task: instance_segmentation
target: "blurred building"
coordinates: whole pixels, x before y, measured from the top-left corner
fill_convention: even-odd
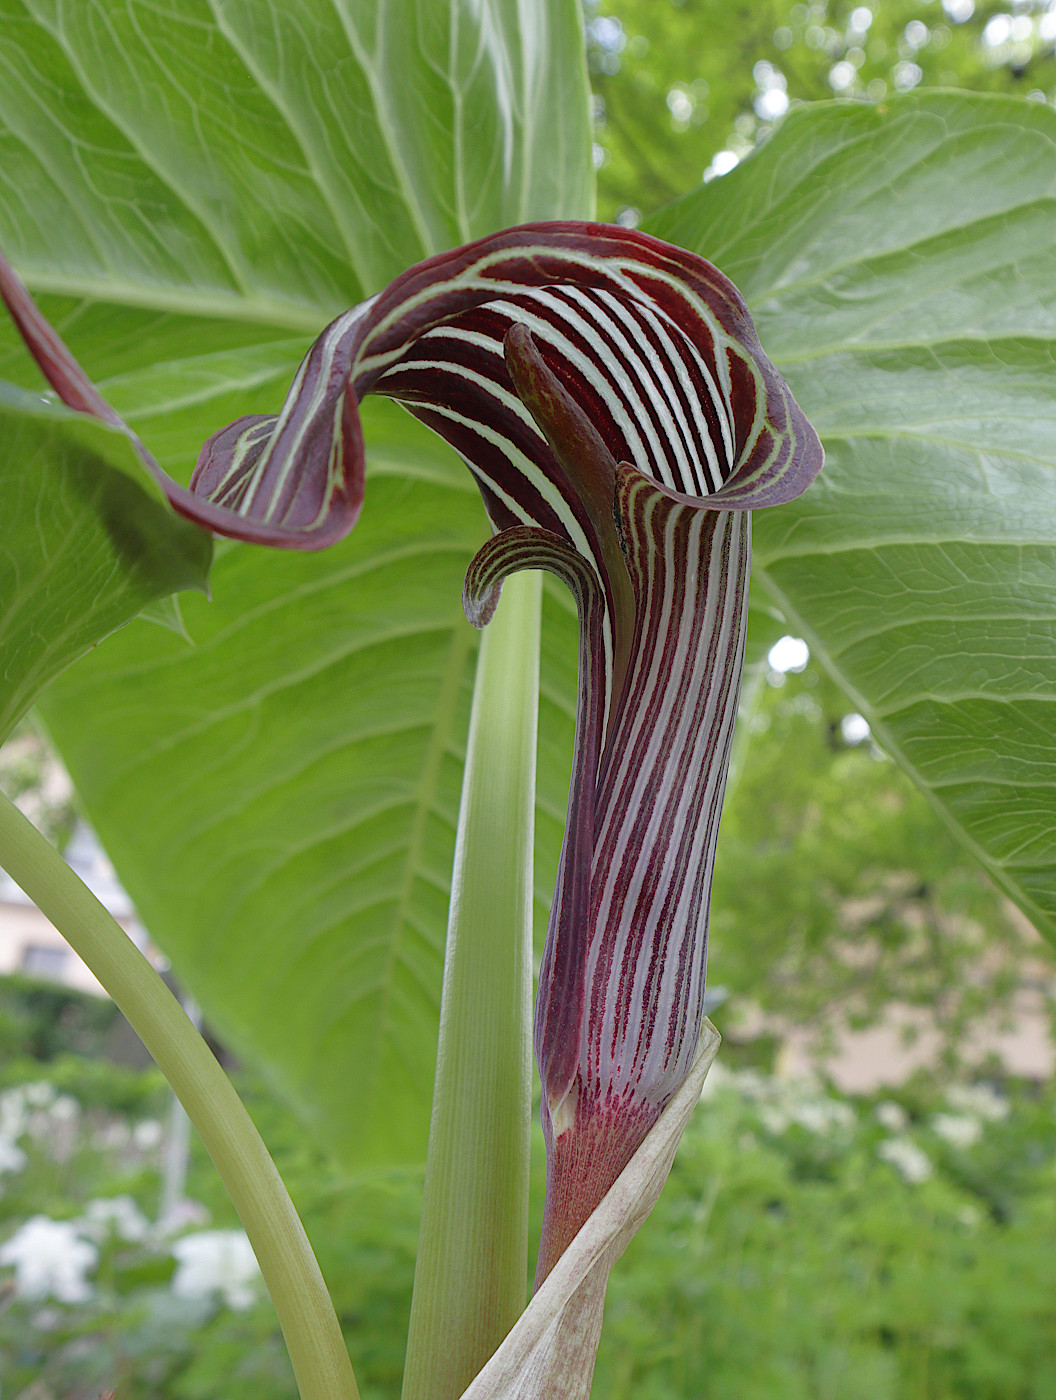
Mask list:
[[[0,870],[0,975],[17,973],[103,996],[107,995],[94,976],[57,931],[6,873]],[[83,823],[78,823],[64,853],[67,863],[116,919],[139,947],[145,950],[148,942],[145,931],[136,918],[130,899],[117,879],[114,870],[91,830]]]

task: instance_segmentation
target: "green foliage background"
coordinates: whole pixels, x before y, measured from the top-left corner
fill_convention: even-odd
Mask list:
[[[594,1388],[606,1400],[700,1400],[703,1382],[713,1400],[818,1400],[1045,1400],[1056,1384],[1052,1346],[1056,1269],[1052,1251],[1056,1106],[1053,1088],[1011,1084],[982,1094],[997,1117],[982,1120],[978,1141],[955,1147],[938,1130],[951,1107],[941,1087],[919,1081],[886,1098],[832,1096],[819,1087],[796,1089],[755,1071],[720,1072],[685,1135],[669,1186],[613,1276]],[[296,1390],[269,1305],[235,1313],[215,1299],[179,1299],[170,1292],[173,1260],[163,1239],[132,1245],[113,1238],[102,1245],[93,1299],[74,1305],[13,1300],[0,1313],[0,1373],[13,1394],[87,1400],[116,1385],[118,1400],[291,1400]],[[413,1271],[420,1173],[393,1173],[350,1180],[308,1144],[259,1084],[242,1078],[245,1092],[313,1238],[354,1356],[364,1400],[397,1400]],[[132,1128],[167,1111],[158,1076],[85,1059],[84,1027],[76,1033],[77,1058],[57,1044],[52,1059],[32,1058],[45,1028],[31,1029],[41,1003],[33,990],[0,980],[0,1008],[20,1008],[26,1037],[19,1047],[9,1033],[0,1093],[21,1084],[53,1084],[78,1106],[53,1120],[43,1111],[21,1143],[29,1159],[24,1171],[4,1174],[0,1237],[35,1212],[76,1219],[91,1200],[129,1193],[152,1219],[158,1200],[157,1148],[136,1147]],[[198,1150],[192,1162],[188,1193],[209,1210],[212,1229],[237,1225],[210,1164]],[[877,1150],[894,1139],[911,1141],[931,1166],[925,1181],[907,1181]],[[893,1112],[905,1126],[884,1127]]]
[[[1024,940],[982,868],[1040,924],[1056,926],[1053,753],[1056,359],[1056,118],[1047,102],[1056,84],[1040,7],[1016,6],[1032,37],[980,48],[993,4],[959,23],[938,4],[847,5],[628,0],[589,15],[602,216],[648,217],[648,228],[714,258],[745,290],[766,346],[823,433],[830,465],[802,504],[758,519],[754,658],[785,628],[808,637],[816,665],[757,697],[756,727],[724,825],[715,903],[712,977],[788,1018],[873,1014],[891,989],[940,1009],[953,1045],[966,1019],[1014,991]],[[42,705],[86,806],[147,922],[225,1036],[264,1076],[257,1102],[331,1277],[361,1372],[381,1396],[395,1384],[419,1184],[414,1171],[348,1179],[351,1164],[420,1161],[432,1071],[445,908],[476,640],[459,613],[460,577],[486,526],[465,469],[388,404],[369,406],[369,505],[353,538],[322,557],[219,548],[210,601],[185,599],[185,635],[137,620],[67,672]],[[240,413],[274,409],[307,341],[336,313],[425,253],[524,218],[590,214],[590,128],[575,5],[511,3],[427,10],[408,1],[377,8],[377,26],[356,26],[351,4],[261,8],[1,0],[0,239],[86,367],[168,467],[183,478],[205,433]],[[687,1140],[677,1179],[614,1289],[598,1393],[659,1400],[695,1394],[702,1365],[741,1400],[791,1375],[803,1394],[1041,1400],[1051,1326],[1051,1104],[1043,1092],[963,1162],[928,1137],[940,1092],[907,1090],[914,1128],[940,1168],[913,1191],[882,1161],[870,1104],[839,1148],[768,1127],[745,1097],[715,1100]],[[146,1385],[166,1345],[166,1396],[284,1392],[269,1317],[199,1319],[120,1357],[130,1385]],[[537,867],[539,925],[545,921],[564,810],[573,713],[575,618],[556,587],[545,600]],[[112,1360],[164,1273],[112,1258],[115,1305],[43,1341],[14,1313],[5,1342],[28,1377],[42,1347],[62,1366],[87,1336]],[[38,1209],[72,1211],[75,1192],[95,1188],[87,1156],[48,1196],[8,1194],[9,1220]],[[97,502],[87,512],[101,550],[80,583],[87,598],[113,573],[114,537]],[[903,768],[837,741],[838,719],[853,706]],[[0,330],[0,373],[31,392],[40,382],[6,323]],[[118,606],[53,657],[55,670],[132,613],[118,572]],[[2,544],[12,580],[32,553],[35,497],[25,497],[23,529]],[[754,106],[779,71],[794,108],[774,131]],[[867,101],[795,106],[832,93],[831,70],[846,62]],[[989,98],[925,94],[905,64],[927,81],[988,87]],[[325,1159],[270,1094],[277,1089],[336,1155]],[[39,488],[39,464],[25,444],[4,467]],[[985,984],[969,978],[981,944],[1004,951]],[[699,184],[718,150],[744,157],[729,176]],[[91,471],[129,454],[97,433]],[[203,1172],[195,1185],[221,1219],[225,1208]],[[43,607],[18,635],[47,634]],[[840,957],[850,934],[869,961]],[[637,1306],[663,1321],[645,1335]]]
[[[599,170],[599,211],[602,218],[638,218],[693,189],[720,149],[742,157],[773,131],[774,119],[755,107],[770,84],[785,93],[791,105],[837,97],[875,102],[918,86],[1008,94],[1051,102],[1056,96],[1055,38],[1047,0],[981,0],[943,5],[937,0],[875,0],[867,6],[850,0],[664,0],[589,0],[587,30]],[[993,18],[1017,19],[1021,29],[997,43],[985,43],[983,33]],[[834,87],[831,74],[844,62],[855,72],[847,86]]]
[[[734,993],[735,1001],[712,1015],[726,1036],[737,1039],[737,996],[766,1011],[775,1031],[813,1025],[820,1047],[837,1022],[860,1027],[876,1022],[892,999],[925,1009],[953,1065],[962,1059],[968,1028],[1011,1011],[1016,992],[1041,980],[1051,1011],[1056,985],[1050,956],[902,772],[869,740],[848,744],[841,729],[848,701],[813,663],[804,673],[774,674],[763,682],[746,722],[752,733],[723,815],[713,894],[709,981]]]

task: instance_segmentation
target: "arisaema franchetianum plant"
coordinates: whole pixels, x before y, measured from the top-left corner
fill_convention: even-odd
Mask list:
[[[690,1071],[702,1028],[711,869],[739,694],[747,619],[751,510],[788,501],[803,492],[822,467],[821,443],[760,347],[742,299],[728,280],[706,261],[641,234],[598,225],[565,223],[516,228],[421,264],[327,327],[304,358],[281,412],[239,419],[207,441],[188,489],[171,481],[137,440],[137,446],[181,515],[232,538],[305,550],[333,543],[353,528],[365,496],[364,450],[358,403],[370,391],[398,400],[457,449],[479,484],[495,533],[470,564],[463,597],[470,621],[485,626],[508,574],[529,569],[553,572],[573,591],[580,627],[578,716],[565,838],[539,983],[535,1032],[549,1164],[540,1282],[613,1182]],[[7,271],[0,285],[38,363],[68,407],[121,424]]]
[[[286,551],[224,551],[202,619],[244,589],[241,617],[265,619],[252,657],[203,624],[194,661],[171,632],[130,630],[86,664],[89,692],[59,700],[47,715],[120,866],[179,962],[181,899],[197,897],[264,993],[226,1004],[217,952],[186,946],[188,974],[237,1041],[268,1060],[268,1026],[289,1031],[277,1074],[336,1141],[376,1136],[356,1080],[376,1074],[380,1040],[341,1037],[372,989],[357,960],[380,936],[346,921],[398,888],[408,925],[429,923],[390,874],[392,787],[415,785],[375,728],[347,776],[366,857],[341,841],[341,802],[318,772],[342,779],[344,689],[324,711],[268,708],[287,683],[325,671],[327,639],[365,608],[355,548],[384,557],[390,594],[421,589],[428,549],[369,538],[372,510],[406,522],[441,477],[420,437],[397,452],[408,488],[386,496],[394,429],[363,400],[396,402],[456,451],[477,483],[492,533],[465,568],[464,612],[484,633],[468,747],[456,849],[438,1075],[405,1396],[585,1394],[607,1269],[660,1182],[711,1051],[700,1054],[709,884],[746,640],[750,522],[756,510],[768,595],[817,649],[896,753],[1036,918],[1052,901],[1042,857],[1016,863],[1003,795],[1030,755],[1012,743],[991,775],[951,768],[949,734],[991,735],[998,715],[1030,730],[1037,686],[930,677],[918,697],[911,665],[935,629],[935,578],[979,578],[975,610],[1034,604],[1040,558],[1008,502],[1045,499],[1042,365],[1052,328],[1033,290],[1045,201],[1044,148],[1052,116],[1020,105],[908,98],[888,113],[833,107],[796,115],[751,162],[653,221],[670,240],[587,222],[589,145],[580,56],[566,73],[555,36],[575,30],[568,5],[496,6],[503,23],[441,82],[488,116],[474,137],[460,108],[401,129],[390,100],[405,76],[348,21],[344,38],[276,28],[274,45],[313,62],[283,64],[244,14],[214,30],[287,116],[304,73],[323,72],[342,42],[372,83],[347,110],[379,114],[378,156],[401,170],[375,184],[360,158],[352,197],[330,160],[345,122],[323,102],[299,134],[308,165],[254,223],[234,211],[255,198],[233,173],[250,146],[132,120],[143,93],[92,67],[101,43],[125,55],[140,41],[119,28],[89,45],[75,16],[57,27],[82,91],[154,161],[226,192],[199,247],[197,225],[168,211],[125,265],[98,273],[98,249],[120,204],[117,176],[98,173],[106,219],[66,172],[81,223],[30,241],[15,210],[0,223],[9,252],[75,350],[86,324],[113,338],[105,398],[6,266],[3,293],[36,362],[68,411],[11,393],[5,401],[15,459],[34,457],[43,490],[12,484],[8,619],[7,720],[86,647],[174,588],[203,587],[210,533]],[[96,966],[187,1100],[234,1194],[273,1291],[305,1397],[356,1393],[318,1271],[250,1127],[144,969],[7,811],[3,857]],[[517,1007],[528,986],[538,594],[517,593],[522,571],[555,575],[579,636],[571,778],[534,1016],[549,1174],[535,1300],[524,1316],[523,1166],[488,1168],[462,1113],[491,1115],[491,1141],[522,1157],[527,1106]],[[408,642],[361,671],[397,716],[417,661]],[[384,993],[408,1012],[439,1002],[434,966],[387,945],[409,974]],[[396,1125],[421,1076],[408,1032],[376,1097]],[[527,10],[553,59],[546,76],[561,100],[503,104],[502,92],[528,90]],[[293,800],[268,825],[267,779],[232,799],[231,758],[252,764],[253,746]],[[160,845],[151,872],[135,873],[149,796],[160,833],[192,856],[173,886]],[[338,315],[326,223],[337,208],[358,305]],[[1027,291],[996,304],[985,271],[1008,265],[1012,238]],[[975,218],[970,177],[1004,132],[1000,170]],[[187,487],[164,465],[244,407],[252,410],[209,436]],[[994,413],[962,442],[955,429],[987,375]],[[275,623],[285,576],[299,607],[296,643]],[[185,286],[151,256],[156,241],[184,248]],[[799,506],[823,456],[797,398],[827,439],[831,468]],[[404,36],[465,58],[452,29]],[[453,201],[432,140],[449,120]],[[435,790],[454,744],[439,743],[422,763]],[[743,297],[704,252],[743,282],[774,365],[762,349]],[[306,974],[319,927],[340,951]],[[489,1022],[486,996],[511,968],[509,998]],[[937,204],[919,171],[946,171],[950,197]],[[329,203],[308,228],[300,211],[314,183]],[[92,523],[81,554],[64,554],[83,507]],[[274,891],[303,857],[306,869],[287,906]],[[437,687],[455,726],[458,666]],[[329,583],[332,554],[348,560],[338,609]],[[984,510],[979,493],[997,471],[1005,505]],[[970,670],[983,639],[969,615],[962,650]],[[514,1045],[507,1081],[475,1080]],[[898,294],[919,304],[915,328],[893,318]],[[216,247],[234,270],[228,291],[213,286]],[[140,725],[153,697],[173,736]],[[227,89],[233,127],[256,108]],[[1030,402],[1035,430],[1001,431]],[[1041,613],[1020,640],[1037,663]],[[252,955],[239,940],[243,919],[260,932]],[[557,147],[546,137],[559,111],[568,119]],[[186,820],[195,795],[218,815]],[[206,48],[183,77],[212,73]],[[313,762],[302,746],[305,729],[321,735]],[[1017,304],[1033,338],[1013,340]],[[408,848],[430,845],[418,816]],[[197,100],[206,115],[215,89],[201,81]],[[76,590],[93,579],[94,612]],[[253,721],[238,727],[247,686]],[[943,278],[959,297],[933,300]],[[185,195],[201,221],[212,206]],[[444,67],[424,65],[422,91]]]

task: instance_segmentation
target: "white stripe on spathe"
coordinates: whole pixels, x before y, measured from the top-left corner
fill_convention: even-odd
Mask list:
[[[726,771],[726,758],[732,738],[739,690],[742,617],[737,581],[742,578],[739,546],[749,527],[749,516],[742,514],[729,521],[730,547],[725,586],[716,602],[718,607],[697,638],[696,670],[708,669],[711,682],[695,707],[686,706],[678,730],[672,737],[673,752],[681,752],[676,780],[663,788],[673,831],[683,833],[673,860],[670,848],[667,863],[681,873],[675,908],[668,925],[679,937],[669,948],[653,1002],[669,1008],[669,1015],[685,1015],[703,990],[707,910],[703,887],[711,869]],[[657,1030],[650,1039],[641,1067],[653,1093],[673,1092],[685,1073],[697,1038],[691,1034],[673,1038],[681,1053],[669,1060],[666,1047],[668,1037]],[[672,985],[679,975],[681,946],[692,944],[694,955],[686,960],[690,983],[677,998]],[[661,906],[670,890],[660,885],[644,918],[645,927],[656,927],[662,915]],[[718,557],[723,532],[717,530],[710,568],[724,568]],[[706,784],[693,783],[692,774],[706,775]]]
[[[269,483],[268,508],[260,518],[274,522],[290,473],[298,466],[305,441],[333,392],[332,373],[339,354],[369,310],[376,298],[360,304],[331,323],[302,360],[287,395],[269,441],[256,463],[239,511],[244,517],[250,514],[258,490],[289,425],[297,423],[297,430],[291,441],[284,442],[280,471],[275,481]],[[331,489],[337,479],[332,465],[340,437],[341,401],[340,395],[332,417],[332,440],[328,478]],[[324,515],[330,494],[329,490],[322,496],[322,507],[317,519]],[[308,403],[302,402],[306,389],[309,394]]]
[[[748,541],[748,515],[695,512],[687,533],[680,509],[667,521],[662,559],[648,569],[640,605],[650,620],[648,641],[636,658],[626,686],[631,703],[611,742],[621,750],[615,770],[603,772],[596,845],[595,878],[587,983],[591,1007],[582,1029],[580,1062],[585,1081],[620,1089],[645,1080],[649,1100],[660,1103],[680,1082],[682,1055],[668,1056],[669,1022],[699,1015],[704,972],[705,898],[729,744],[736,710],[746,597],[745,587]],[[707,586],[706,599],[685,597],[687,559],[697,557],[703,531],[712,534],[703,551],[697,589]],[[661,978],[646,993],[653,948],[662,928],[666,935]],[[686,662],[673,674],[664,657],[667,626],[678,625],[677,656]],[[664,869],[645,912],[639,908],[644,881],[659,858]],[[666,1019],[650,1025],[641,1020],[666,1007]],[[608,970],[605,989],[593,984],[603,964]],[[692,1034],[672,1037],[675,1047],[692,1043]],[[667,848],[658,848],[657,837],[669,825]],[[672,994],[676,978],[687,977],[678,997]],[[625,1030],[619,1025],[623,1008],[631,1013]],[[694,949],[692,958],[681,957],[686,943]],[[649,839],[642,838],[648,812]]]
[[[732,464],[729,405],[720,397],[707,364],[679,328],[640,303],[634,309],[648,318],[662,344],[664,360],[649,362],[643,354],[641,333],[629,310],[614,297],[593,290],[562,286],[521,291],[516,302],[499,298],[486,304],[488,312],[502,316],[507,325],[525,324],[539,343],[548,346],[605,405],[627,445],[627,457],[645,474],[687,494],[704,495],[718,488]],[[428,331],[417,344],[414,365],[426,370],[429,346],[439,346],[455,336],[485,352],[489,336],[459,328],[457,321]],[[722,435],[721,458],[712,442],[686,362],[687,358],[706,385]],[[572,339],[572,334],[605,352],[590,354]],[[390,366],[390,375],[402,373],[412,363],[404,359]],[[691,405],[696,421],[691,426],[683,408],[682,393]],[[662,369],[670,370],[671,392],[663,392]],[[374,387],[385,393],[385,376]],[[655,357],[653,345],[644,346]]]
[[[489,308],[507,317],[510,326],[519,323],[527,326],[538,343],[549,346],[605,403],[611,417],[626,441],[631,459],[640,467],[647,461],[652,461],[650,449],[659,461],[665,461],[663,447],[654,430],[629,412],[628,407],[637,401],[637,386],[612,356],[604,360],[588,354],[577,346],[566,332],[577,329],[584,339],[597,341],[597,329],[552,294],[561,289],[540,289],[532,298],[533,307],[501,301],[489,304]],[[643,429],[651,440],[648,445],[643,439]]]
[[[568,533],[571,546],[601,574],[601,570],[588,541],[579,524],[564,505],[564,499],[535,464],[496,430],[476,419],[470,419],[441,404],[429,404],[432,411],[469,429],[503,452],[523,478],[547,483],[545,492],[540,486],[540,494],[550,501]],[[537,524],[522,507],[521,503],[511,496],[480,468],[479,464],[459,452],[460,456],[474,475],[484,478],[490,490],[505,504],[510,513],[527,525]],[[603,643],[605,655],[606,714],[612,681],[613,659],[612,621],[607,608],[603,612]]]
[[[681,299],[693,316],[703,321],[717,344],[728,341],[706,299],[691,292],[685,284],[685,275],[670,258],[672,271],[626,254],[602,254],[582,246],[582,236],[577,234],[570,243],[525,243],[487,250],[453,276],[430,283],[417,293],[397,301],[366,335],[357,362],[360,371],[372,372],[394,362],[403,351],[397,345],[384,352],[370,348],[385,339],[393,326],[428,307],[430,301],[447,297],[454,291],[463,291],[470,295],[484,291],[488,301],[525,290],[528,285],[524,280],[504,279],[493,272],[504,264],[564,264],[570,278],[576,270],[585,284],[607,287],[636,301],[653,301],[653,296],[647,289],[649,282],[656,282]],[[549,286],[559,282],[559,277],[549,278]]]
[[[634,346],[633,337],[640,336],[640,328],[627,302],[609,293],[592,293],[586,288],[561,289],[582,303],[602,331],[615,341],[617,322],[621,326],[623,344],[642,370],[634,382],[639,388],[639,398],[649,398],[655,411],[667,418],[667,427],[660,421],[659,434],[666,448],[676,450],[678,462],[673,464],[672,479],[668,483],[688,494],[703,495],[718,489],[725,475],[697,402],[697,394],[690,382],[684,358],[689,354],[708,385],[718,418],[725,431],[725,459],[732,462],[732,443],[729,439],[726,405],[714,389],[713,379],[696,350],[684,335],[654,308],[635,301],[634,310],[651,325],[664,353],[663,363],[650,366]],[[674,392],[662,396],[658,380],[664,379],[663,369],[670,371],[666,378],[677,380],[690,404],[697,410],[698,421],[693,427],[688,423],[679,395]],[[696,455],[702,448],[707,463],[709,480],[705,481],[696,466]],[[647,349],[655,354],[655,347],[649,344]]]
[[[756,440],[764,418],[763,386],[753,357],[723,331],[705,297],[689,291],[676,260],[661,258],[659,267],[627,255],[601,256],[580,247],[542,243],[487,250],[460,272],[395,300],[375,326],[363,328],[377,297],[335,320],[302,362],[278,420],[237,491],[238,514],[274,523],[281,513],[288,521],[293,504],[282,504],[291,478],[334,393],[340,394],[341,356],[347,355],[352,384],[369,390],[385,366],[395,367],[416,340],[428,340],[430,307],[442,314],[457,294],[485,296],[486,304],[530,325],[605,403],[637,466],[675,489],[698,496],[712,491],[733,465],[727,351],[738,355],[756,384],[749,444]],[[316,520],[298,528],[309,530],[325,518],[328,503],[339,483],[341,414],[335,409],[325,429],[332,438]],[[670,314],[650,303],[656,287],[686,307],[687,316],[712,342],[713,365],[709,365]],[[558,281],[539,287],[501,274],[504,264],[521,272],[538,256]],[[238,446],[213,500],[222,496],[257,442],[249,438]],[[713,442],[699,404],[701,383],[712,403],[721,443]],[[609,349],[594,362],[568,339],[572,331]],[[374,351],[402,320],[411,328],[399,344]],[[559,279],[578,275],[591,285],[566,284]],[[659,343],[639,333],[645,321]],[[267,489],[267,504],[258,498]]]

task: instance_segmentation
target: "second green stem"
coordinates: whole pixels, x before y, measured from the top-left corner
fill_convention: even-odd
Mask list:
[[[312,1249],[283,1183],[245,1107],[207,1045],[164,982],[120,926],[19,810],[0,792],[0,864],[62,934],[113,998],[164,1074],[198,1130],[241,1217],[277,1311],[289,1350],[302,1400],[357,1400],[359,1394],[334,1310]]]
[[[403,1400],[456,1400],[506,1335],[525,1305],[527,1278],[529,1143],[531,1104],[531,931],[541,574],[516,574],[505,583],[499,608],[483,634],[475,684],[458,827],[445,960],[436,1075],[403,1396]]]

